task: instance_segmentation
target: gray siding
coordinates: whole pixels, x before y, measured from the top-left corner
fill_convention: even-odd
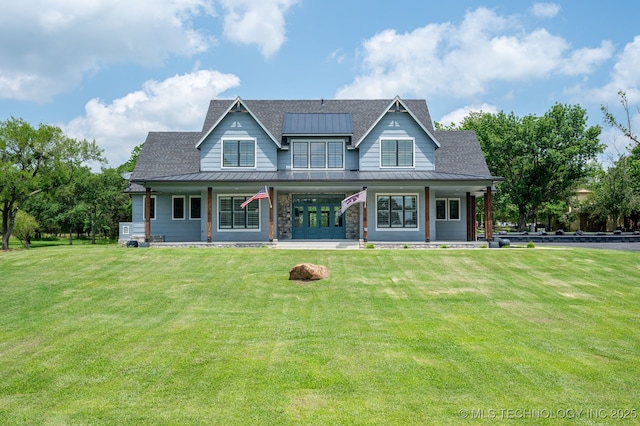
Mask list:
[[[379,144],[380,138],[415,138],[415,149],[414,156],[415,170],[435,170],[435,150],[436,146],[433,141],[412,118],[408,113],[387,113],[372,130],[359,146],[360,154],[360,171],[367,171],[381,170],[380,165],[380,155]],[[386,168],[382,170],[390,170]]]
[[[150,221],[152,236],[162,236],[166,242],[200,241],[201,235],[201,220],[189,220],[187,210],[187,218],[182,220],[172,220],[172,194],[156,194],[156,207],[155,214],[156,218]],[[134,194],[132,200],[132,208],[133,222],[140,222],[144,223],[143,214],[144,194]],[[204,200],[202,210],[205,215],[206,205],[206,201]],[[188,195],[185,200],[188,204]],[[143,230],[142,236],[145,235]]]
[[[458,195],[438,193],[432,203],[433,209],[432,217],[435,223],[436,231],[436,239],[439,241],[464,241],[467,239],[466,218],[467,205],[466,200],[466,194],[462,196]],[[460,220],[435,220],[435,199],[440,199],[444,198],[448,199],[453,198],[460,200]]]
[[[250,115],[245,113],[229,113],[216,128],[203,142],[200,146],[201,156],[201,171],[221,171],[222,138],[257,138],[256,151],[256,166],[255,170],[266,171],[275,171],[277,166],[277,147],[273,141]]]

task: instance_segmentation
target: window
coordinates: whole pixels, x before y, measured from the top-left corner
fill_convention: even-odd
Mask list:
[[[314,140],[312,141],[292,141],[292,160],[293,168],[335,169],[340,169],[344,168],[344,141],[322,141]]]
[[[247,200],[251,196],[225,196],[219,198],[219,218],[218,225],[219,229],[224,230],[259,229],[259,200],[254,200],[244,208],[240,207],[243,202]]]
[[[436,220],[446,220],[447,218],[447,206],[446,208],[447,200],[445,199],[437,199],[435,200],[436,204]]]
[[[445,220],[456,221],[461,220],[460,211],[460,198],[441,198],[436,200],[436,220]]]
[[[223,152],[222,167],[255,167],[256,160],[255,159],[255,149],[256,143],[255,139],[249,139],[245,140],[223,140]]]
[[[388,139],[380,139],[380,147],[381,167],[414,167],[414,143],[413,139],[400,139],[396,140]]]
[[[417,199],[417,195],[377,195],[377,228],[417,228],[418,224]]]
[[[155,210],[156,202],[156,196],[152,194],[150,201],[150,218],[151,220],[155,220],[156,216],[156,208]],[[146,220],[146,196],[143,196],[143,219]]]
[[[172,196],[172,203],[173,204],[172,211],[172,218],[175,220],[181,220],[185,219],[185,196]]]
[[[201,219],[201,197],[199,196],[194,196],[190,197],[190,208],[189,210],[190,214],[189,218],[192,219]]]
[[[460,220],[460,200],[458,199],[449,199],[449,220]]]

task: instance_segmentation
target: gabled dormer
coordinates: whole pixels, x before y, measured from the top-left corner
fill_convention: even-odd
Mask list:
[[[407,106],[400,98],[396,97],[381,114],[368,130],[354,145],[360,152],[360,171],[393,171],[408,170],[431,171],[435,170],[435,150],[441,146],[430,130]]]

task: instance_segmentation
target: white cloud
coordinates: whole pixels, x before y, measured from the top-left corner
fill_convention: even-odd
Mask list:
[[[553,3],[534,3],[534,4],[531,10],[532,14],[538,17],[545,18],[553,18],[559,13],[561,8],[559,4]]]
[[[442,117],[439,121],[440,124],[447,126],[451,124],[459,125],[463,120],[466,117],[472,112],[479,112],[495,114],[498,113],[498,108],[494,105],[484,103],[480,105],[468,105],[457,109],[450,112]]]
[[[201,131],[209,101],[214,98],[218,98],[224,92],[241,84],[237,76],[216,71],[200,70],[187,74],[174,76],[162,81],[146,81],[142,89],[128,94],[107,104],[97,98],[89,101],[85,106],[85,115],[76,118],[61,127],[68,136],[81,139],[96,140],[98,146],[104,150],[110,165],[115,167],[127,161],[133,148],[145,141],[148,131]]]
[[[571,75],[590,72],[595,65],[610,57],[613,47],[608,41],[594,49],[587,48],[571,51],[569,43],[563,38],[552,34],[542,27],[528,33],[519,25],[517,18],[500,16],[488,9],[481,7],[466,14],[462,23],[457,26],[451,23],[433,24],[418,28],[409,33],[400,34],[393,30],[386,30],[365,41],[363,45],[362,73],[350,84],[339,89],[335,96],[339,98],[362,97],[369,98],[413,95],[424,96],[442,94],[460,97],[468,97],[484,93],[491,83],[504,81],[517,82],[547,78],[553,74]],[[568,66],[569,61],[576,61],[572,66]]]
[[[257,45],[262,55],[268,58],[278,51],[286,39],[285,21],[284,15],[290,7],[296,4],[299,0],[220,0],[225,11],[224,28],[224,36],[231,40],[243,44],[253,44]]]
[[[610,81],[602,87],[589,90],[579,86],[572,89],[572,93],[588,92],[591,98],[596,101],[605,103],[618,101],[618,91],[625,91],[630,104],[640,104],[640,73],[637,71],[640,70],[640,35],[634,38],[632,42],[628,43],[620,54],[616,58],[616,62],[610,75]]]
[[[0,97],[23,100],[46,101],[78,84],[87,73],[92,72],[109,63],[129,61],[145,65],[159,64],[169,55],[183,55],[188,56],[208,50],[214,38],[193,29],[191,19],[198,15],[214,15],[212,0],[137,0],[133,2],[125,0],[32,0],[27,2],[9,2],[3,5],[0,17],[0,39],[7,41],[0,44]]]

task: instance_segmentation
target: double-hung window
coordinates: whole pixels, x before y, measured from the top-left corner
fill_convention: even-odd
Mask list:
[[[172,203],[173,204],[172,211],[172,218],[175,220],[181,220],[185,219],[185,196],[172,196]]]
[[[218,226],[220,230],[226,230],[259,229],[260,200],[253,200],[244,208],[240,207],[242,203],[247,200],[250,196],[219,196],[219,217]]]
[[[254,168],[256,165],[256,139],[224,139],[222,142],[222,168]]]
[[[190,206],[189,211],[190,213],[189,218],[192,219],[201,219],[201,197],[199,196],[191,196],[190,199]]]
[[[317,140],[295,140],[291,142],[292,150],[292,160],[293,168],[314,169],[340,169],[344,168],[344,142],[340,140],[331,141]]]
[[[381,167],[414,167],[414,139],[380,139],[380,163]]]
[[[417,207],[418,203],[418,199],[417,195],[378,195],[376,199],[377,215],[377,228],[417,228],[418,224],[418,212]]]

